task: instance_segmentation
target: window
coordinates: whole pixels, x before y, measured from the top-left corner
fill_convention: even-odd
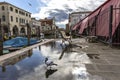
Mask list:
[[[26,15],[27,16],[28,16],[27,12]]]
[[[5,15],[2,16],[2,21],[3,21],[7,20],[5,19]]]
[[[21,11],[19,11],[19,14],[21,14]]]
[[[28,20],[26,20],[26,23],[28,23]]]
[[[5,10],[5,8],[6,7],[2,6],[2,10]]]
[[[22,23],[24,23],[24,19],[22,19]]]
[[[11,16],[11,22],[13,22],[13,16]]]
[[[25,15],[25,12],[23,12],[22,15]]]
[[[25,24],[25,20],[24,18],[24,22]]]
[[[16,22],[18,22],[18,17],[16,17]]]
[[[31,15],[28,16],[31,17]]]
[[[19,10],[15,9],[15,12],[18,13],[18,11]]]
[[[19,23],[21,23],[21,17],[19,20]]]
[[[10,11],[13,11],[13,9],[14,8],[10,7]]]

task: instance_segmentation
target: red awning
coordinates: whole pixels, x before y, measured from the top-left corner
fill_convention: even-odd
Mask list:
[[[120,7],[119,4],[120,6],[120,0],[107,0],[107,1],[94,11],[83,20],[81,22],[79,33],[82,34],[85,28],[86,29],[88,26],[88,20],[91,24],[92,23],[94,22],[90,21],[92,18],[99,14],[98,18],[96,20],[97,24],[96,25],[96,35],[101,36],[109,36],[109,9],[112,4],[115,9],[115,7],[118,8]],[[120,20],[119,15],[120,17],[120,13],[118,12],[120,12],[120,10],[113,10],[113,21],[112,25],[113,23],[112,32],[112,36],[115,32],[115,31],[119,24]],[[107,10],[108,8],[108,13],[106,12],[107,13],[102,13],[105,12],[105,10]],[[117,13],[118,13],[119,13],[118,15]]]
[[[86,17],[81,23],[79,33],[82,34],[82,33],[84,30],[84,29],[88,27],[88,17]]]
[[[72,30],[75,30],[80,26],[81,22],[78,22],[75,26],[74,25]]]
[[[106,14],[101,14],[105,16],[102,17],[99,17],[97,21],[97,31],[96,32],[98,36],[109,36],[109,12],[108,10],[108,14],[106,11]],[[109,10],[109,9],[112,4],[114,8],[115,7],[119,8],[120,2],[119,0],[109,0],[109,2],[107,2],[104,6],[103,4],[101,12],[103,12],[103,11],[108,9]],[[117,28],[120,21],[119,17],[117,16],[120,16],[120,14],[116,14],[115,12],[116,10],[113,10],[113,21],[112,25],[113,23],[112,31],[112,35],[113,35],[116,29]],[[101,21],[99,21],[99,18],[101,18]],[[117,12],[118,12],[119,11],[117,11]]]

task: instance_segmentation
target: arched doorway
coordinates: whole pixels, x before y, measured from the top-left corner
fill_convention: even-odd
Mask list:
[[[13,34],[14,36],[18,36],[19,34],[17,26],[15,25],[13,28]]]
[[[4,33],[8,33],[9,31],[8,26],[3,26],[3,29]]]
[[[25,28],[21,28],[20,33],[23,37],[24,36],[26,32],[25,33]]]
[[[10,35],[9,34],[9,29],[7,25],[4,25],[3,28],[3,39],[5,40],[9,39]]]

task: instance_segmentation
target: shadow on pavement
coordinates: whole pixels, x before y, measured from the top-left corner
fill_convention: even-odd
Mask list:
[[[57,71],[57,69],[51,70],[53,69],[48,69],[45,73],[46,78],[47,78],[51,75]]]

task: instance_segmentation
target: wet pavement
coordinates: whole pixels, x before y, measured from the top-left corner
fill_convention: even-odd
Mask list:
[[[39,46],[23,53],[19,55],[17,55],[0,63],[1,67],[0,68],[0,80],[120,80],[120,69],[119,71],[120,65],[120,49],[115,48],[111,48],[101,43],[87,43],[84,38],[83,40],[82,38],[80,39],[73,39],[72,41],[72,45],[68,47],[68,43],[61,45],[61,41],[51,42],[44,45]],[[46,66],[44,62],[45,58],[46,57],[47,57],[55,63],[59,65],[57,66],[52,66],[52,68]]]

